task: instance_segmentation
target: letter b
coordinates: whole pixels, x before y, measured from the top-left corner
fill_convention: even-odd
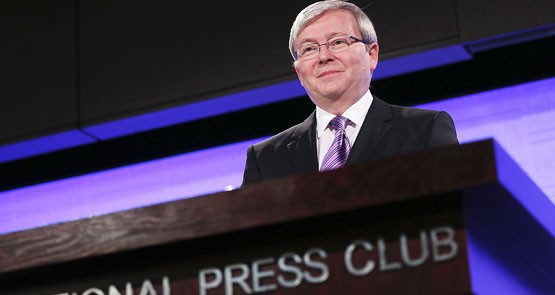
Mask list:
[[[448,260],[453,258],[457,255],[458,249],[458,245],[454,239],[455,235],[455,230],[451,227],[441,227],[439,228],[431,229],[430,234],[433,257],[434,262],[439,262]],[[445,253],[440,253],[440,247],[449,250],[447,251],[442,251]],[[440,236],[444,236],[444,238],[440,239]]]

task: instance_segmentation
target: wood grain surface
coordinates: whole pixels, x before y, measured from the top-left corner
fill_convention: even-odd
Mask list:
[[[372,162],[329,172],[306,175],[266,182],[233,191],[220,193],[101,216],[8,234],[0,236],[0,273],[77,260],[175,242],[187,241],[249,229],[343,212],[351,210],[413,199],[423,196],[445,193],[494,182],[496,175],[492,142],[485,141],[463,146],[447,147],[395,158]]]

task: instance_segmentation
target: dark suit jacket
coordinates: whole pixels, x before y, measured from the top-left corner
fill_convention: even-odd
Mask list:
[[[348,158],[347,165],[377,159],[404,154],[419,150],[448,145],[458,144],[454,123],[449,113],[391,105],[375,97],[369,110]],[[246,165],[244,173],[243,185],[271,179],[313,172],[318,171],[318,164],[316,142],[316,117],[314,111],[305,121],[248,148]]]

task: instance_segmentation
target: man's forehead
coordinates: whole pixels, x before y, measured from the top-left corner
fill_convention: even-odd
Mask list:
[[[315,18],[302,29],[298,35],[296,40],[296,44],[315,41],[319,39],[328,39],[338,35],[347,34],[352,34],[359,31],[358,28],[355,17],[348,11],[340,9],[336,9],[327,11]]]

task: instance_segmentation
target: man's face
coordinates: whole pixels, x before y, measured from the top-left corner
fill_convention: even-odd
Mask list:
[[[378,45],[374,42],[367,51],[366,45],[360,42],[351,44],[347,50],[337,53],[330,52],[325,45],[321,46],[318,57],[308,60],[299,60],[295,62],[295,69],[299,79],[314,103],[323,109],[331,113],[340,114],[357,101],[369,88],[372,71],[377,67],[378,51]],[[332,37],[339,35],[350,35],[360,38],[362,37],[354,16],[344,10],[331,10],[322,14],[302,30],[295,42],[295,49],[307,43],[317,43],[322,44]]]

